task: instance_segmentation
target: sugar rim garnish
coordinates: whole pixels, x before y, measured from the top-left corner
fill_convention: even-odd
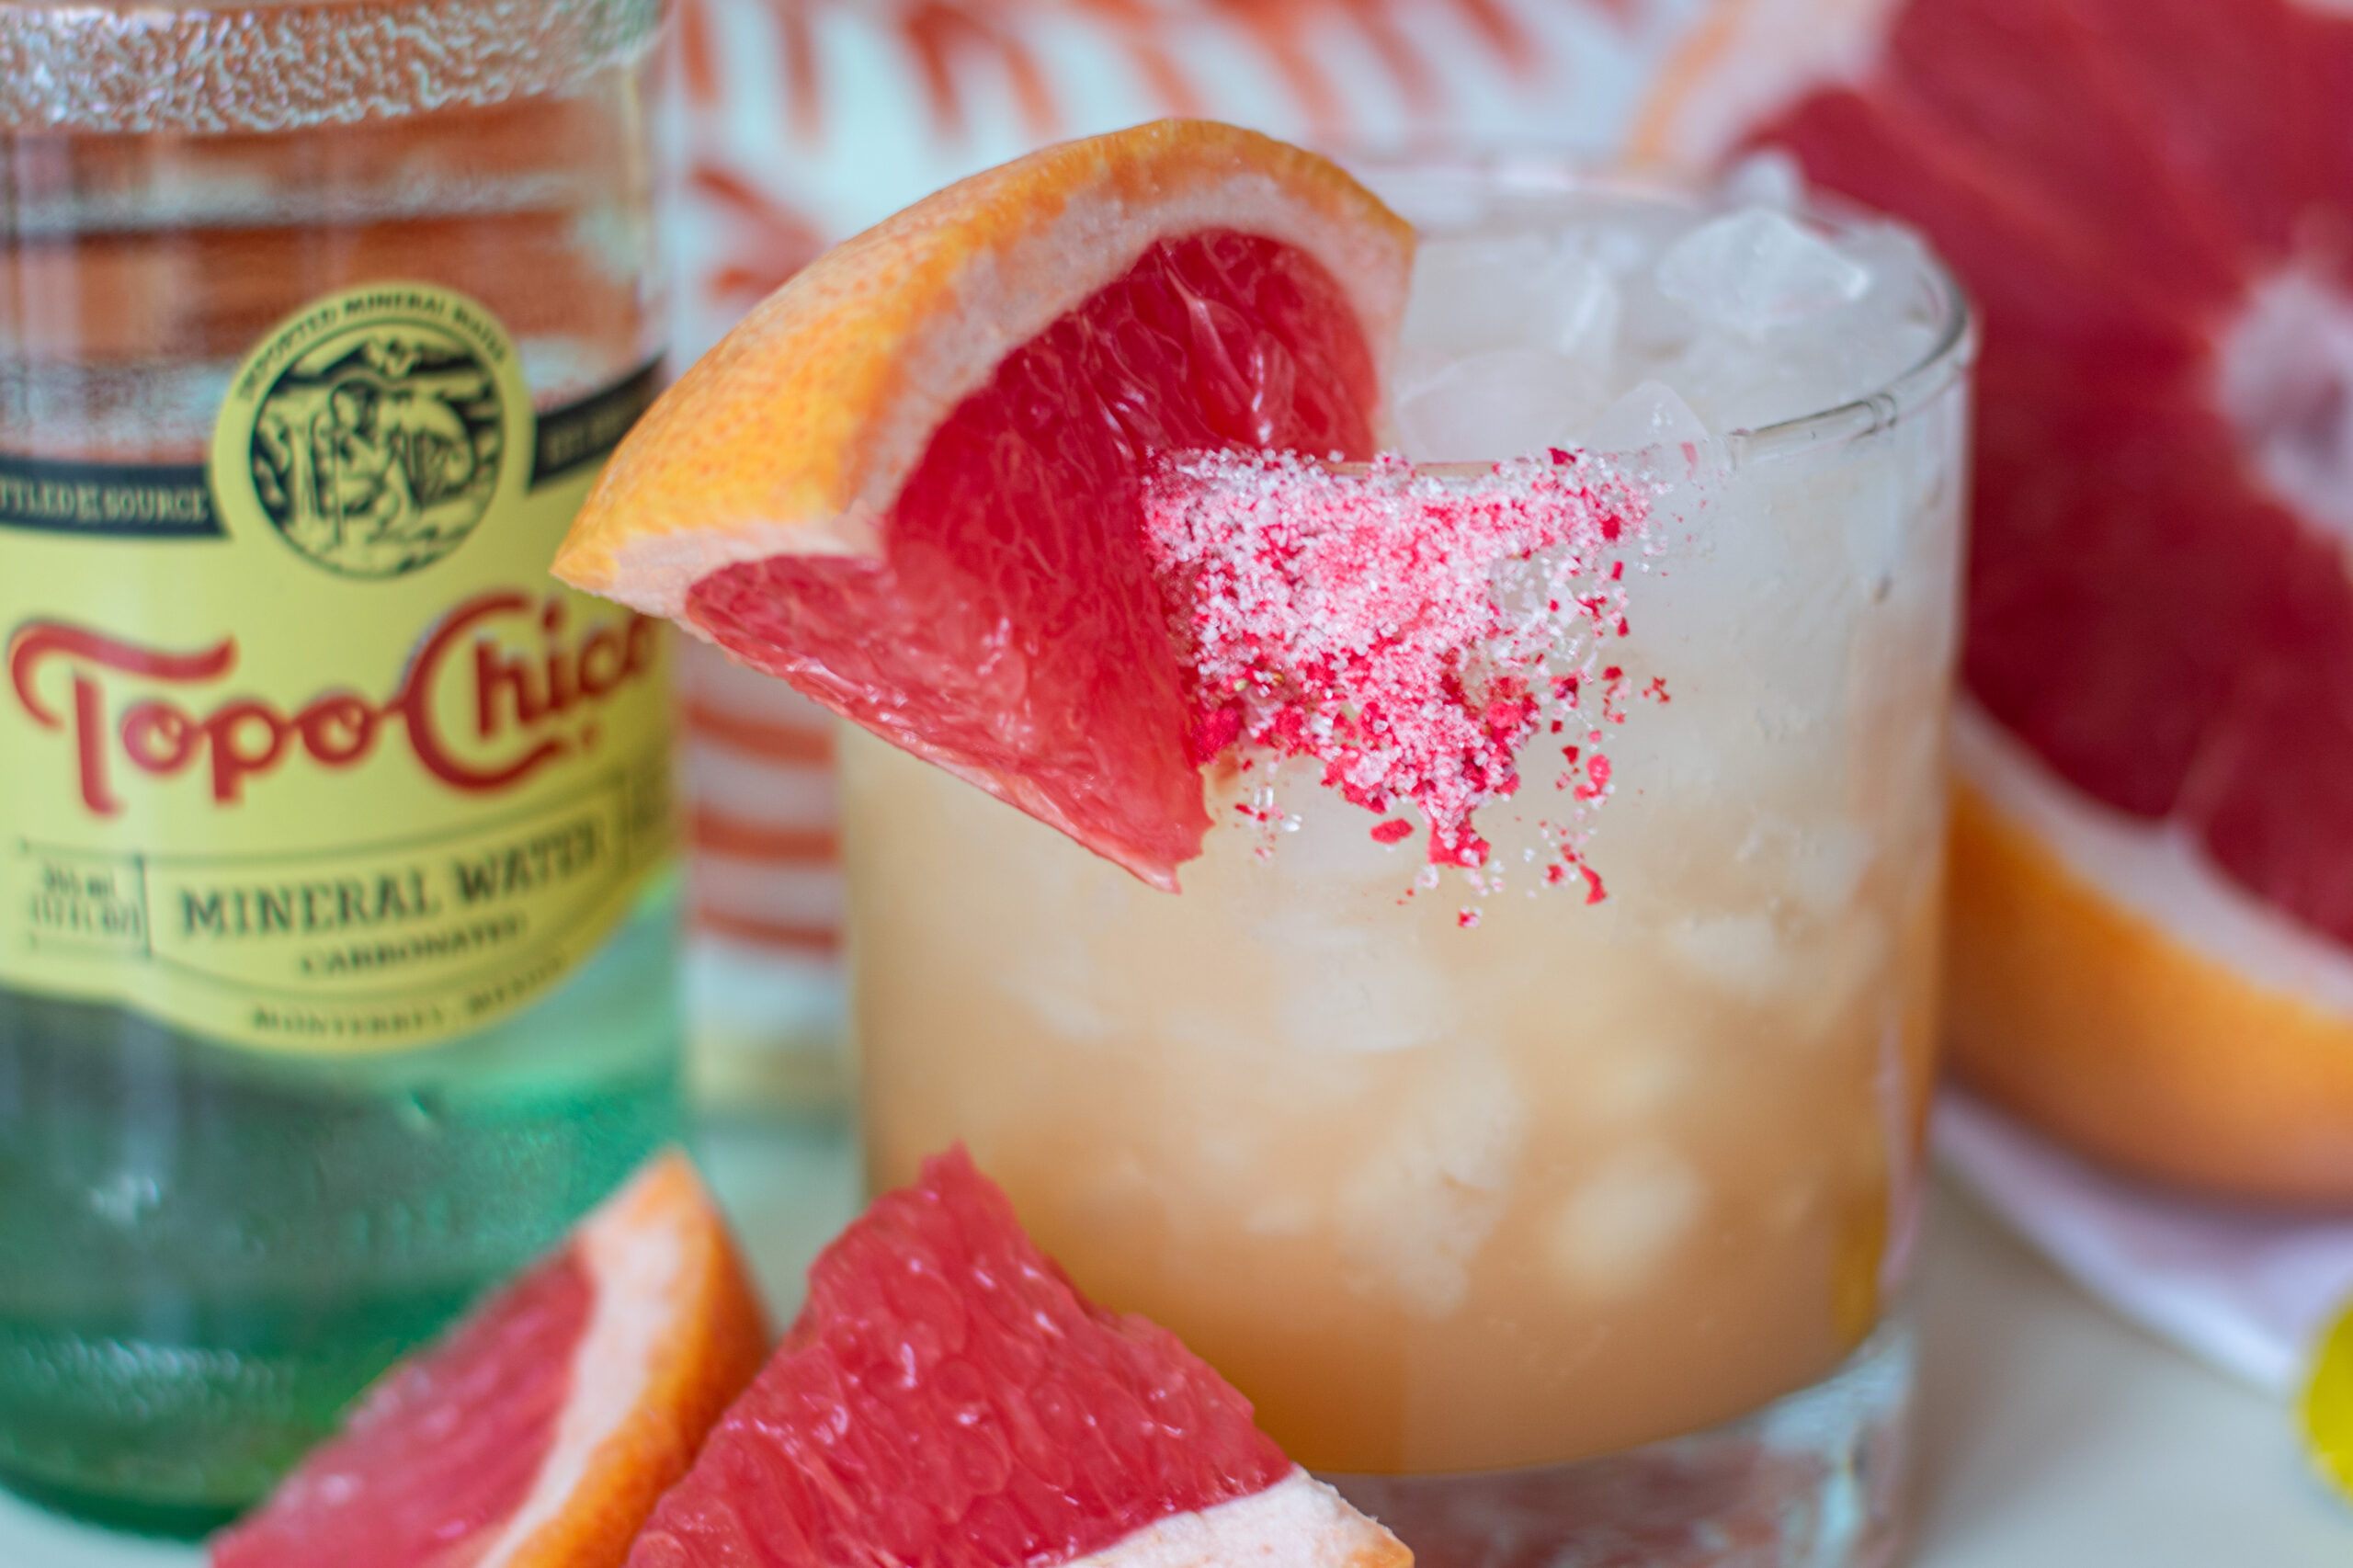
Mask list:
[[[1607,645],[1627,636],[1626,564],[1643,560],[1655,487],[1588,453],[1557,449],[1501,463],[1472,481],[1425,472],[1393,454],[1345,468],[1287,452],[1197,451],[1165,457],[1146,481],[1145,538],[1186,677],[1192,759],[1204,765],[1232,751],[1320,763],[1324,785],[1380,817],[1370,836],[1395,845],[1414,833],[1399,808],[1417,810],[1427,826],[1427,864],[1416,886],[1435,888],[1440,868],[1460,868],[1481,893],[1501,892],[1502,869],[1473,820],[1483,806],[1515,796],[1522,783],[1516,759],[1540,732],[1559,737],[1564,811],[1539,825],[1549,853],[1543,881],[1583,885],[1589,903],[1606,896],[1600,877],[1584,858],[1592,813],[1615,790],[1605,740],[1634,696],[1668,701],[1664,677],[1639,681]],[[1297,824],[1279,811],[1269,769],[1234,809],[1271,833]]]

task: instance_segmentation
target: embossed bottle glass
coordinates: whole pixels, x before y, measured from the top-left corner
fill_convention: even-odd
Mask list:
[[[399,0],[222,11],[0,6],[0,623],[8,669],[0,687],[0,1483],[62,1506],[153,1528],[198,1528],[254,1497],[374,1371],[551,1238],[677,1124],[666,650],[652,626],[557,588],[543,565],[604,456],[650,392],[660,331],[646,122],[656,0]]]

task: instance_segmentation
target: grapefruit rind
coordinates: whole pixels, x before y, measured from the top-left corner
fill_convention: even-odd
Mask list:
[[[2266,1201],[2340,1202],[2353,1185],[2353,960],[2258,903],[2211,867],[2179,827],[2135,822],[2071,791],[2018,742],[1965,704],[1955,723],[1956,776],[1948,911],[1947,1039],[1958,1074],[1998,1104],[2116,1166],[2163,1181]]]
[[[1168,1516],[1131,1532],[1108,1547],[1073,1560],[1065,1568],[1222,1568],[1251,1563],[1266,1568],[1410,1568],[1413,1554],[1383,1527],[1354,1508],[1334,1489],[1296,1468],[1271,1487],[1197,1511]]]
[[[630,1541],[664,1491],[690,1467],[701,1438],[765,1360],[769,1335],[746,1269],[710,1196],[687,1156],[673,1151],[658,1158],[581,1226],[575,1244],[598,1290],[595,1310],[571,1360],[573,1390],[531,1494],[477,1562],[477,1568],[581,1568],[625,1562]]]
[[[590,1290],[589,1310],[562,1369],[563,1399],[525,1494],[501,1516],[455,1535],[427,1500],[402,1494],[378,1460],[407,1445],[438,1446],[434,1423],[470,1420],[465,1388],[442,1384],[441,1403],[430,1392],[435,1346],[395,1365],[362,1401],[343,1432],[305,1460],[265,1506],[213,1542],[212,1561],[225,1568],[386,1561],[405,1549],[398,1535],[426,1528],[435,1545],[472,1568],[618,1568],[660,1495],[688,1469],[702,1437],[760,1366],[768,1338],[763,1312],[726,1227],[687,1157],[673,1151],[654,1157],[627,1185],[583,1221],[553,1260],[576,1267]],[[513,1286],[451,1331],[446,1345],[508,1301]],[[374,1420],[410,1423],[404,1432],[369,1425]]]
[[[1155,242],[1213,228],[1259,235],[1298,247],[1332,274],[1354,309],[1382,386],[1405,302],[1413,231],[1329,161],[1256,133],[1209,121],[1170,120],[1045,149],[947,187],[823,256],[758,307],[660,399],[609,462],[555,560],[554,574],[574,585],[694,627],[682,613],[694,581],[724,565],[789,553],[880,555],[881,525],[941,422],[1016,348],[1127,272]]]

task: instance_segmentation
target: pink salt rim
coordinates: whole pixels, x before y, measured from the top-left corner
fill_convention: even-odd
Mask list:
[[[1562,824],[1545,824],[1552,883],[1580,872],[1591,903],[1604,894],[1599,878],[1582,858],[1585,818],[1610,791],[1610,764],[1599,743],[1605,723],[1621,722],[1633,682],[1606,645],[1627,633],[1623,570],[1648,530],[1652,490],[1588,453],[1557,450],[1478,468],[1420,469],[1393,455],[1365,464],[1324,463],[1291,453],[1194,452],[1166,458],[1146,483],[1145,535],[1187,680],[1192,756],[1204,763],[1237,746],[1322,766],[1324,785],[1384,819],[1370,830],[1378,842],[1397,843],[1413,830],[1393,810],[1411,805],[1427,824],[1427,861],[1481,873],[1493,851],[1473,823],[1477,812],[1519,790],[1518,756],[1542,726],[1563,737],[1562,787],[1574,801]],[[1235,809],[1263,824],[1278,816],[1265,790]],[[1663,681],[1643,689],[1664,700]]]

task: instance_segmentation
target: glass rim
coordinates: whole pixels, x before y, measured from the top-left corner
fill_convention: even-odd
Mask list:
[[[1913,225],[1832,192],[1807,186],[1796,213],[1842,232],[1865,222],[1893,224],[1917,240],[1925,279],[1936,294],[1942,317],[1935,338],[1918,359],[1879,387],[1846,401],[1752,427],[1736,427],[1722,434],[1731,466],[1783,459],[1814,449],[1865,438],[1895,426],[1946,391],[1974,359],[1980,343],[1977,311],[1959,279],[1933,245]],[[1632,166],[1590,149],[1515,142],[1483,144],[1437,141],[1375,146],[1326,145],[1322,149],[1353,176],[1380,174],[1459,176],[1506,190],[1561,193],[1591,191],[1656,199],[1703,201],[1718,194],[1718,187],[1694,174],[1667,167]],[[1452,469],[1486,472],[1493,462],[1416,464],[1421,471],[1441,473]]]

